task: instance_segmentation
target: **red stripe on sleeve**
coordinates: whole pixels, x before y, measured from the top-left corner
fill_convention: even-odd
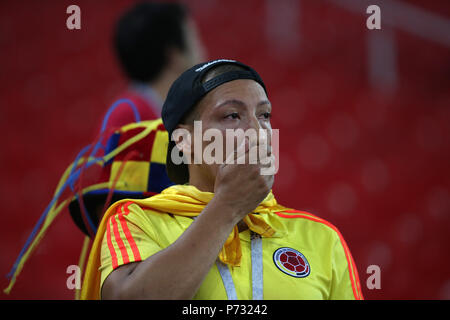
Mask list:
[[[335,230],[338,234],[344,249],[346,255],[347,261],[349,268],[350,278],[352,282],[353,294],[354,292],[355,299],[360,300],[362,299],[362,294],[359,287],[359,282],[357,274],[357,272],[353,259],[349,249],[344,239],[340,233],[336,228]]]
[[[120,250],[122,256],[123,262],[123,264],[125,264],[129,263],[129,257],[126,248],[122,239],[120,235],[116,218],[116,215],[115,215],[110,219],[112,220],[113,230],[114,236]],[[122,206],[121,208],[118,210],[121,210]]]
[[[351,260],[353,267],[353,269],[355,276],[357,288],[361,301],[362,300],[364,299],[363,294],[361,288],[358,271],[356,267],[356,265],[353,258],[351,254],[350,255]],[[349,251],[350,252],[349,248],[347,248]]]
[[[128,206],[133,203],[131,202],[127,202],[122,208],[122,212],[120,213],[118,217],[120,222],[126,238],[132,250],[135,261],[140,261],[142,260],[137,246],[135,241],[131,234],[131,233],[127,225],[124,215],[128,215],[130,212],[128,208]]]
[[[301,211],[293,209],[288,209],[290,210],[284,210],[283,213],[285,212],[288,213],[293,213],[304,214],[310,216],[316,217],[316,218],[320,219],[320,218],[310,213],[305,211]]]
[[[111,218],[109,222],[107,225],[107,230],[106,234],[108,247],[110,252],[112,263],[112,268],[114,269],[118,267],[117,255],[114,249],[114,247],[111,240],[111,229],[110,231]]]

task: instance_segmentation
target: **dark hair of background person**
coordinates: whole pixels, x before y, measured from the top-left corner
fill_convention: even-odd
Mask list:
[[[183,52],[186,50],[185,27],[186,19],[188,12],[186,7],[180,4],[174,3],[150,3],[144,2],[136,5],[124,14],[118,21],[116,25],[113,42],[116,53],[124,72],[131,80],[149,83],[156,79],[168,63],[168,53],[171,48],[175,48]]]

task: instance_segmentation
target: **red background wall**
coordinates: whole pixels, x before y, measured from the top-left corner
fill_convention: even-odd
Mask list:
[[[367,38],[371,32],[388,32],[382,5],[382,30],[371,31],[366,28],[366,12],[351,12],[328,1],[275,1],[271,13],[289,14],[281,8],[284,2],[297,6],[293,19],[271,20],[267,10],[269,1],[186,1],[197,22],[210,58],[234,58],[253,66],[265,80],[274,109],[273,127],[280,129],[280,170],[275,180],[274,193],[283,205],[310,211],[336,225],[347,240],[358,267],[364,296],[368,299],[450,299],[450,129],[450,47],[394,27],[396,55],[396,86],[389,92],[374,88],[369,82]],[[111,49],[112,25],[120,13],[134,1],[1,1],[0,8],[0,125],[2,131],[0,158],[0,276],[7,273],[37,220],[49,202],[61,174],[82,147],[88,144],[101,115],[125,84]],[[66,266],[77,264],[83,237],[65,211],[56,221],[23,271],[10,296],[0,294],[1,299],[71,299],[75,293],[66,287]],[[450,7],[446,1],[434,1],[425,5],[416,0],[407,2],[450,20]],[[66,7],[72,4],[80,5],[82,30],[66,29]],[[368,290],[366,268],[373,263],[381,268],[381,289]],[[8,280],[1,276],[0,286],[5,289]]]

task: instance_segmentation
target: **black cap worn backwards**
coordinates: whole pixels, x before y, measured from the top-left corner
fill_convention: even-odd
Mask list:
[[[175,146],[175,142],[171,138],[173,132],[186,114],[195,107],[198,102],[209,92],[215,88],[227,82],[239,79],[250,79],[256,81],[263,87],[267,94],[266,88],[261,78],[255,70],[248,66],[238,61],[226,59],[219,59],[199,64],[194,66],[182,73],[172,85],[162,108],[162,117],[163,123],[169,135],[169,142],[166,163],[167,172],[170,179],[177,184],[186,184],[189,180],[189,174],[187,166],[185,163],[177,164],[173,163],[171,157],[172,150]],[[204,76],[208,71],[217,66],[223,64],[229,64],[238,66],[245,70],[239,70],[229,71],[212,78],[204,83],[201,83]]]

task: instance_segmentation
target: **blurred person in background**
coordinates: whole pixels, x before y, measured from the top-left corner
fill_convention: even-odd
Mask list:
[[[131,100],[137,107],[141,120],[148,120],[160,118],[161,108],[171,84],[184,70],[204,60],[204,49],[194,21],[189,15],[187,8],[183,4],[173,3],[152,3],[144,2],[136,5],[123,14],[116,24],[113,43],[116,55],[124,73],[129,81],[129,87],[118,96],[116,100],[125,98]],[[109,126],[118,127],[136,120],[128,105],[120,105],[111,115],[108,122]]]
[[[177,3],[161,3],[143,2],[133,6],[120,17],[115,27],[113,43],[116,55],[124,73],[129,82],[128,88],[117,96],[116,101],[128,100],[135,106],[140,121],[153,120],[160,118],[162,105],[173,82],[181,73],[193,65],[200,63],[204,58],[204,49],[194,21],[189,15],[188,10],[184,5]],[[69,208],[72,217],[80,229],[91,236],[93,232],[85,232],[90,229],[83,222],[80,205],[85,207],[92,220],[95,227],[100,220],[108,193],[90,193],[83,197],[83,204],[73,200]],[[116,107],[112,107],[104,114],[102,128],[108,137],[112,137],[114,130],[137,120],[135,113],[128,103],[119,103]],[[160,168],[160,173],[153,175],[149,188],[140,191],[158,193],[171,184],[167,176],[164,168]],[[124,197],[137,196],[132,194],[114,192],[112,202]],[[128,169],[120,178],[128,181],[130,176],[137,175]],[[114,178],[110,169],[108,165],[104,170],[111,183]]]
[[[194,20],[190,17],[187,9],[184,5],[176,3],[158,3],[144,2],[135,5],[125,12],[119,19],[115,27],[113,42],[115,53],[122,69],[129,82],[128,88],[117,96],[116,101],[126,99],[132,102],[136,108],[140,121],[160,119],[161,108],[171,84],[187,68],[200,62],[204,57],[204,50]],[[121,103],[115,108],[105,113],[102,119],[108,116],[105,130],[117,128],[136,121],[136,115],[127,103]],[[97,212],[98,219],[93,217],[94,221],[99,221],[104,204],[106,195],[84,196],[88,212]],[[86,230],[80,219],[81,212],[78,202],[74,200],[70,207],[71,214],[79,228]],[[163,188],[168,182],[163,171],[160,177]],[[155,188],[154,192],[160,192],[159,188]],[[154,185],[159,185],[156,180]],[[116,195],[113,200],[117,200]]]

